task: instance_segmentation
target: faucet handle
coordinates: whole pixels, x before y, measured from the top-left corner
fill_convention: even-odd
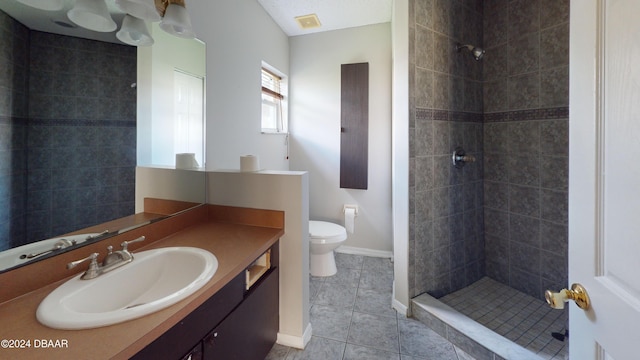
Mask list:
[[[89,268],[96,267],[97,267],[97,258],[99,254],[97,253],[93,253],[87,257],[86,258],[74,261],[67,264],[67,269],[71,269],[80,264],[86,261],[91,261],[89,267]]]
[[[145,240],[145,236],[142,236],[134,240],[129,241],[125,241],[121,243],[122,249],[122,251],[128,252],[128,245],[132,243],[134,243],[141,242]]]

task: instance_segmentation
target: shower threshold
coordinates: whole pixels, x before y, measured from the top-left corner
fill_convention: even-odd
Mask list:
[[[485,277],[472,285],[439,299],[426,294],[420,295],[412,300],[412,315],[477,359],[530,359],[534,360],[545,359],[568,359],[568,339],[563,342],[552,337],[551,332],[563,332],[566,321],[566,313],[550,309],[545,302],[520,292],[489,278]]]

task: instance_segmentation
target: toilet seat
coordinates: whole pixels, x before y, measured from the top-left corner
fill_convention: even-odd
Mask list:
[[[335,275],[337,271],[334,255],[334,250],[342,245],[347,240],[347,233],[344,227],[334,223],[319,221],[309,221],[309,254],[310,258],[309,269],[311,275],[323,277]]]
[[[321,244],[328,244],[333,243],[340,242],[347,239],[347,233],[345,228],[337,224],[323,221],[309,221],[309,229],[310,241]]]

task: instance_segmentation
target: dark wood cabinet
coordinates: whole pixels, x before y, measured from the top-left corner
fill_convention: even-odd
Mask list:
[[[183,356],[181,360],[203,360],[202,344],[200,341],[187,355]]]
[[[368,123],[369,89],[369,63],[357,63],[341,65],[341,136],[340,159],[340,188],[361,189],[367,190],[368,186]]]
[[[236,359],[240,360],[251,359],[264,359],[275,342],[279,325],[278,312],[278,269],[272,269],[269,273],[265,274],[259,283],[255,284],[244,301],[204,339],[203,350],[205,360],[225,360]]]
[[[278,242],[271,247],[270,268],[247,290],[245,285],[247,276],[242,272],[189,315],[135,355],[132,359],[168,359],[195,360],[224,359],[263,360],[275,342],[279,326],[279,295]]]

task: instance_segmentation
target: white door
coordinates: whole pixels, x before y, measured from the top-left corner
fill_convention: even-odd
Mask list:
[[[571,0],[570,65],[570,160],[569,205],[569,283],[582,283],[591,298],[591,310],[584,311],[570,304],[570,359],[640,359],[640,59],[640,0]]]

